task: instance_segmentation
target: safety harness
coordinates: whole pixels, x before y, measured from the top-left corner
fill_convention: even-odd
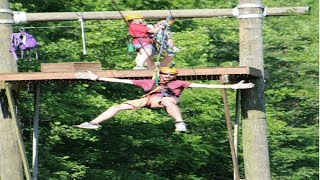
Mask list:
[[[149,44],[154,44],[155,40],[154,39],[154,35],[150,34],[149,36],[132,36],[132,39],[138,39],[139,43],[141,46],[140,48],[137,48],[137,52],[138,51],[143,47]],[[149,43],[145,43],[145,45],[142,40],[143,38],[147,38]]]
[[[156,44],[158,44],[158,45],[158,47],[155,48],[160,49],[157,51],[159,51],[157,59],[157,62],[159,62],[161,54],[164,52],[165,45],[168,43],[166,43],[167,37],[167,31],[169,27],[169,25],[167,25],[166,26],[164,30],[162,30],[162,34],[161,38],[159,37],[158,36],[158,43],[157,42]],[[169,22],[172,18],[172,16],[171,11],[167,11],[169,12],[169,14],[166,19],[165,22],[165,24],[168,24]],[[159,44],[160,42],[160,48],[159,45]]]
[[[147,97],[147,102],[145,106],[145,107],[149,108],[151,107],[151,103],[150,99],[152,95],[153,94],[157,93],[161,93],[161,97],[171,97],[175,99],[177,103],[177,105],[179,104],[179,100],[177,96],[175,94],[167,85],[167,83],[163,83],[157,84],[156,83],[155,81],[153,88],[148,93],[143,95],[142,98]]]

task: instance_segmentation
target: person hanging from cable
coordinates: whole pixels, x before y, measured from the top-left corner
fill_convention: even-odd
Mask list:
[[[136,65],[133,69],[137,70],[144,69],[152,69],[154,66],[153,57],[155,54],[154,42],[154,38],[153,34],[158,32],[165,27],[161,25],[153,29],[147,27],[144,19],[142,15],[136,14],[130,14],[125,17],[125,19],[128,23],[129,28],[128,26],[129,33],[132,37],[132,43],[137,50],[138,51],[137,55],[135,59]]]
[[[87,79],[95,81],[115,82],[120,83],[131,84],[139,87],[148,92],[139,99],[131,100],[122,103],[111,107],[91,121],[89,122],[84,122],[78,125],[74,125],[74,127],[86,129],[93,129],[98,130],[101,126],[99,125],[103,122],[112,118],[119,112],[123,110],[132,110],[140,108],[147,108],[156,109],[165,108],[167,112],[175,121],[175,131],[187,131],[186,124],[183,119],[181,113],[179,106],[179,98],[182,92],[186,88],[221,88],[244,89],[248,89],[254,87],[254,84],[250,83],[244,83],[244,81],[240,81],[239,83],[230,85],[208,84],[192,83],[192,82],[177,80],[175,79],[178,73],[178,69],[171,67],[162,67],[159,71],[159,81],[158,83],[153,79],[134,80],[113,78],[101,77],[89,71],[85,73],[77,73],[76,76],[77,79]]]
[[[156,33],[155,38],[156,48],[158,53],[160,53],[164,56],[160,63],[160,67],[164,67],[166,66],[173,60],[174,54],[180,51],[180,49],[175,46],[175,43],[172,37],[172,33],[170,29],[170,27],[174,22],[174,20],[170,18],[171,19],[163,19],[157,23],[153,25],[146,25],[151,28],[155,28],[161,25],[162,26],[166,27],[165,28]],[[160,57],[161,56],[157,57],[160,58]]]

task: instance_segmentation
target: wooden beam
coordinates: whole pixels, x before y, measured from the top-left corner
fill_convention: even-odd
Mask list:
[[[35,13],[26,13],[26,22],[35,22],[46,21],[44,22],[53,21],[66,21],[79,20],[79,17],[81,14],[84,20],[111,20],[122,19],[121,14],[117,11],[108,11],[104,12],[65,12]],[[201,18],[224,17],[234,17],[233,13],[233,9],[188,9],[184,10],[169,10],[174,18]],[[282,16],[289,15],[293,13],[302,14],[306,14],[310,11],[310,7],[287,7],[283,8],[267,8],[267,16]],[[133,11],[120,11],[125,16],[129,14],[141,14],[146,19],[159,19],[164,18],[168,16],[168,10],[137,10]]]
[[[177,79],[195,79],[193,80],[202,79],[219,79],[220,74],[221,75],[249,76],[256,77],[261,77],[261,72],[255,68],[249,67],[230,67],[228,68],[182,68],[178,69],[179,73]],[[77,72],[27,72],[25,73],[4,73],[0,74],[0,81],[47,81],[68,80],[79,80],[74,77]],[[98,75],[104,77],[122,78],[129,79],[137,79],[150,78],[153,76],[154,70],[107,70],[103,71],[93,71]]]
[[[6,94],[10,111],[12,119],[15,123],[15,126],[14,126],[18,141],[18,145],[23,164],[26,180],[30,180],[31,179],[31,175],[29,166],[26,154],[25,147],[23,142],[23,138],[20,129],[21,129],[20,127],[18,118],[17,118],[14,100],[12,93],[12,90],[10,84],[6,83],[5,86]]]

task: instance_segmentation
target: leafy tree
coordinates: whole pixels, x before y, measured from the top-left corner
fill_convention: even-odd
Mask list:
[[[221,97],[219,90],[189,89],[184,92],[181,105],[184,119],[188,122],[189,133],[179,134],[174,132],[172,120],[164,110],[156,111],[145,109],[123,112],[111,120],[104,123],[101,131],[94,132],[75,129],[71,126],[91,119],[113,104],[140,97],[144,92],[129,85],[106,83],[47,83],[41,84],[40,114],[39,165],[40,179],[232,179],[233,171]],[[263,23],[265,68],[268,73],[266,81],[266,102],[272,177],[276,179],[316,179],[318,175],[318,73],[318,2],[308,0],[292,1],[265,1],[266,7],[301,6],[311,5],[312,9],[310,15],[298,15],[278,17],[266,17]],[[104,20],[102,21],[85,21],[85,32],[88,55],[82,55],[81,31],[79,22],[46,22],[26,24],[24,28],[36,37],[40,44],[39,50],[40,61],[18,61],[19,72],[40,71],[40,63],[71,62],[89,62],[98,61],[102,63],[103,69],[131,69],[134,65],[134,57],[126,56],[127,26],[122,20]],[[197,67],[238,66],[238,20],[234,18],[213,18],[211,19],[175,19],[175,24],[171,27],[177,45],[181,50],[175,57],[176,67]],[[162,1],[155,0],[142,2],[135,0],[116,1],[116,7],[113,1],[91,0],[58,1],[46,0],[40,4],[33,0],[28,1],[14,0],[9,3],[13,10],[32,12],[66,12],[132,10],[177,9],[234,8],[238,1],[188,1],[184,0]],[[31,156],[33,103],[32,88],[20,92],[19,105],[24,138],[29,160]],[[232,117],[234,119],[235,93],[231,89],[228,93]],[[241,143],[239,157],[241,177],[244,177]],[[208,84],[215,81],[200,81]],[[21,28],[18,24],[13,30]],[[151,24],[154,20],[148,20]]]

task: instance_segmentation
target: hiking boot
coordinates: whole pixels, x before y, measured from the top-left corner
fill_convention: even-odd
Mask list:
[[[136,66],[132,69],[137,70],[144,70],[148,69],[148,68],[141,66]]]
[[[187,131],[186,125],[183,121],[181,122],[176,122],[175,127],[175,131],[179,131],[179,132],[183,131]]]
[[[75,127],[85,129],[92,129],[97,130],[102,126],[95,124],[94,124],[90,122],[83,122],[85,123],[81,123],[80,125],[76,125],[72,126]]]

